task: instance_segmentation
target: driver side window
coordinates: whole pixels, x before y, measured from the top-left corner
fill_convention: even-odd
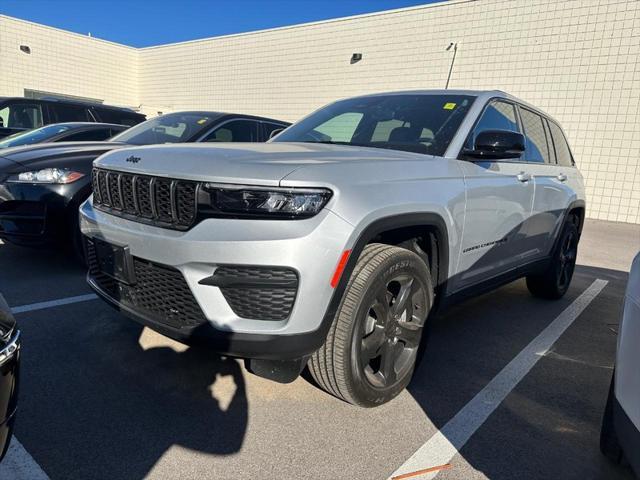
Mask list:
[[[475,139],[480,132],[487,130],[503,130],[516,132],[520,133],[514,105],[510,103],[501,101],[492,101],[486,108],[467,141],[466,148],[473,149]]]
[[[256,122],[245,120],[236,120],[225,123],[214,130],[201,141],[206,142],[253,142],[257,141],[256,136]]]

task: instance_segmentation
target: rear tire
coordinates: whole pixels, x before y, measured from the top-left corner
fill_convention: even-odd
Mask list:
[[[433,288],[428,267],[418,255],[406,249],[382,244],[369,244],[363,251],[350,278],[342,301],[323,346],[313,354],[309,362],[309,371],[319,386],[329,393],[349,403],[365,407],[372,407],[386,403],[398,395],[409,383],[415,366],[417,354],[426,320],[433,303]]]
[[[558,244],[548,268],[542,274],[526,276],[526,283],[531,294],[538,297],[548,299],[558,299],[564,296],[570,285],[575,268],[579,235],[577,227],[572,221],[567,221],[563,228]]]
[[[600,440],[600,450],[608,459],[617,464],[621,464],[623,457],[623,451],[621,447],[615,430],[613,409],[614,403],[614,379],[612,379],[611,385],[608,397],[602,424]]]

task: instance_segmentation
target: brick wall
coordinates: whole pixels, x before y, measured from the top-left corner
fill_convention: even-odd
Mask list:
[[[459,46],[450,84],[451,88],[502,89],[536,105],[558,119],[567,132],[578,163],[586,179],[589,217],[640,224],[640,0],[454,0],[437,4],[250,33],[135,50],[55,31],[83,52],[70,66],[68,52],[63,55],[61,71],[43,76],[37,74],[42,89],[64,88],[71,93],[88,96],[100,92],[123,103],[142,104],[144,111],[151,112],[193,108],[214,109],[266,115],[292,121],[335,99],[377,91],[444,87],[453,52],[445,48],[453,41]],[[18,92],[33,71],[22,67],[8,84],[3,78],[6,64],[12,65],[20,52],[5,57],[4,31],[24,22],[0,18],[0,94]],[[363,60],[353,65],[349,63],[352,53],[363,53]],[[32,26],[34,38],[53,30]],[[67,52],[71,45],[59,43],[55,50]],[[91,72],[98,61],[101,74]]]
[[[130,106],[138,106],[138,59],[139,53],[137,49],[53,28],[0,15],[0,96],[23,96],[26,89],[64,94],[102,100],[107,104]],[[26,54],[20,51],[20,45],[30,46],[31,54]]]

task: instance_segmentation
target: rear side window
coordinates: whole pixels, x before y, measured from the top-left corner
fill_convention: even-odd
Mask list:
[[[137,125],[139,123],[144,120],[141,116],[124,111],[114,109],[102,108],[93,108],[99,117],[101,122],[108,123],[131,126]]]
[[[14,104],[10,104],[0,110],[0,127],[8,128],[27,129],[37,128],[43,125],[42,107],[38,104],[18,103]]]
[[[76,105],[56,104],[54,105],[50,105],[50,107],[55,113],[58,122],[94,121],[89,115],[86,107]]]
[[[111,137],[112,136],[110,127],[109,128],[101,129],[85,131],[72,134],[59,140],[60,141],[101,141]]]
[[[550,154],[544,127],[543,118],[539,115],[525,108],[520,109],[526,143],[525,158],[527,162],[542,163],[550,163]]]
[[[203,139],[204,142],[257,142],[257,122],[246,120],[235,120],[224,124],[217,128]]]
[[[567,166],[572,166],[573,164],[572,158],[568,144],[564,135],[559,126],[550,120],[548,123],[555,150],[558,165]]]

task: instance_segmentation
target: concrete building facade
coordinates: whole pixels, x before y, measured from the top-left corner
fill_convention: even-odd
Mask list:
[[[589,217],[640,224],[640,0],[453,0],[422,6],[249,33],[137,49],[0,15],[0,95],[22,95],[29,89],[94,98],[107,103],[137,107],[146,113],[194,108],[235,111],[275,117],[293,121],[338,98],[379,91],[445,87],[455,53],[449,84],[451,88],[502,89],[538,106],[562,122],[586,182]],[[21,53],[19,46],[28,44],[32,54]],[[363,56],[356,64],[349,61],[355,52]]]

